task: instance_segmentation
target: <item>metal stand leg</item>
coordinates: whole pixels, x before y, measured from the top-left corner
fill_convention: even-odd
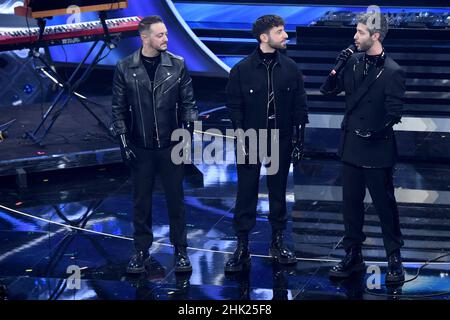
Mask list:
[[[28,138],[30,139],[42,147],[42,141],[46,136],[59,116],[70,101],[73,95],[74,95],[83,106],[98,122],[106,132],[110,133],[107,125],[88,107],[87,102],[91,103],[100,106],[100,105],[77,93],[75,91],[88,77],[92,71],[94,66],[97,64],[106,47],[111,47],[106,39],[104,40],[99,50],[95,55],[93,60],[82,74],[78,80],[74,82],[75,78],[97,45],[100,40],[96,40],[92,45],[89,50],[67,81],[68,82],[64,82],[54,101],[45,113],[41,121],[33,132],[29,131],[24,134],[24,138]],[[67,96],[59,110],[54,112],[49,125],[46,129],[44,129],[42,134],[38,135],[49,117],[61,100],[67,91]],[[62,79],[39,54],[38,57],[48,69],[48,70],[53,72],[57,78]],[[104,16],[100,18],[104,20]]]

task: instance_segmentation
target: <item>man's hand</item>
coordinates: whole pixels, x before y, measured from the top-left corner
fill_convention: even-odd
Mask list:
[[[365,140],[380,140],[387,139],[387,133],[385,129],[384,129],[377,131],[372,131],[364,129],[356,129],[354,132],[356,136],[357,136]]]
[[[344,61],[342,62],[346,63],[348,59],[352,56],[353,52],[349,49],[351,48],[347,48],[341,51],[336,59],[336,64],[339,61]]]
[[[350,48],[346,48],[340,52],[337,58],[336,57],[335,65],[334,69],[330,72],[330,76],[334,77],[335,76],[340,73],[341,70],[343,70],[348,60],[352,55],[353,54],[353,50]]]
[[[304,132],[305,130],[304,125],[295,125],[297,126],[293,126],[293,131],[292,142],[293,148],[291,156],[292,158],[292,162],[294,167],[300,162],[304,155]]]
[[[136,159],[136,155],[135,154],[130,147],[127,142],[126,136],[125,134],[121,134],[120,137],[120,145],[122,153],[123,160],[128,164],[131,164],[132,161]]]
[[[192,149],[192,145],[194,137],[194,123],[192,122],[183,122],[183,128],[189,132],[189,139],[184,145],[183,149],[181,149],[179,153],[180,157],[184,158],[184,162],[187,163],[190,161],[191,153]]]

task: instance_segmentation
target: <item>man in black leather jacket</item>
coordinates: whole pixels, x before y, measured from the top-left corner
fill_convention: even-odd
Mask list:
[[[167,202],[170,225],[170,240],[175,249],[174,267],[176,272],[184,272],[193,270],[187,254],[187,242],[184,203],[183,178],[183,164],[174,164],[171,158],[171,152],[175,142],[171,141],[171,133],[183,125],[187,128],[193,128],[192,124],[197,118],[197,110],[193,93],[192,81],[189,76],[183,59],[167,51],[168,32],[161,18],[157,16],[143,18],[139,25],[139,31],[143,46],[134,53],[120,61],[116,67],[113,86],[112,117],[113,129],[119,137],[123,160],[130,166],[133,189],[134,211],[133,221],[134,231],[133,237],[136,253],[128,264],[127,271],[131,273],[140,273],[145,271],[146,264],[149,260],[149,249],[153,243],[152,222],[152,192],[156,175],[160,174]]]
[[[231,70],[227,87],[227,106],[235,130],[267,130],[268,135],[279,129],[278,170],[275,174],[267,174],[267,182],[269,197],[269,219],[272,229],[272,239],[269,251],[271,256],[281,264],[296,264],[296,255],[283,243],[283,233],[286,228],[288,217],[286,205],[286,188],[291,159],[295,163],[301,157],[302,151],[304,126],[308,121],[305,90],[302,73],[294,61],[278,50],[286,48],[287,34],[284,29],[285,23],[281,17],[274,15],[266,15],[257,19],[253,25],[253,34],[259,43],[254,52],[234,66]],[[238,187],[233,226],[238,239],[236,250],[225,266],[225,272],[239,272],[251,262],[248,246],[248,234],[256,224],[259,178],[260,180],[261,158],[254,164],[248,162],[240,164],[238,155],[237,171],[238,177]],[[238,134],[237,151],[245,154],[251,150]],[[272,139],[262,143],[271,144]],[[263,139],[262,135],[257,139]]]

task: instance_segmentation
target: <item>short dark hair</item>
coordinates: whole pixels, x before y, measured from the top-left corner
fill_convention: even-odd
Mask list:
[[[261,34],[268,33],[271,28],[280,26],[284,26],[285,24],[284,20],[279,16],[275,15],[265,15],[260,17],[253,23],[252,32],[254,37],[256,38],[258,42],[261,42],[260,37]]]
[[[159,23],[163,23],[163,21],[161,17],[157,15],[151,15],[153,16],[148,16],[142,19],[139,24],[138,27],[138,29],[139,33],[150,30],[151,25],[154,24]]]
[[[388,23],[387,19],[385,15],[380,13],[363,13],[365,14],[360,14],[358,17],[358,22],[367,26],[369,31],[369,34],[372,35],[375,33],[379,33],[380,37],[379,38],[380,42],[382,42],[386,36],[388,32]]]

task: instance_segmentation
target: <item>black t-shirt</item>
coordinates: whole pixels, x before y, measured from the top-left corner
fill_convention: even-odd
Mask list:
[[[141,56],[142,62],[147,72],[151,82],[153,83],[154,81],[155,76],[157,67],[160,63],[161,59],[161,55],[159,55],[155,57],[148,57],[144,56],[141,52]]]

